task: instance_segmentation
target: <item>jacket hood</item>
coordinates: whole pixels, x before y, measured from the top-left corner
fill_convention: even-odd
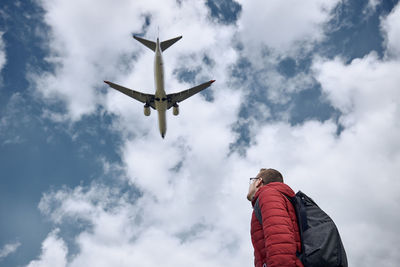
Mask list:
[[[259,188],[255,194],[253,199],[252,202],[253,208],[256,202],[256,201],[260,194],[266,190],[276,190],[285,195],[289,197],[291,197],[295,196],[295,194],[293,190],[287,185],[285,183],[277,182],[272,182]]]

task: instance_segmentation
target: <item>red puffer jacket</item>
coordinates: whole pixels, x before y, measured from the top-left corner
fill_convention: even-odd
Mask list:
[[[251,236],[254,249],[255,263],[255,267],[262,267],[265,262],[268,267],[303,267],[302,263],[296,256],[296,251],[300,251],[301,247],[299,230],[295,213],[294,207],[284,195],[291,197],[295,195],[293,191],[288,185],[278,182],[274,182],[263,186],[257,191],[252,202],[253,207],[258,197],[261,211],[263,224],[261,225],[257,219],[253,210],[251,222]]]

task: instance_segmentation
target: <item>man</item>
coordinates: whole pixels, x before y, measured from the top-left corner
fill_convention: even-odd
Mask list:
[[[254,250],[255,262],[255,267],[303,267],[303,265],[296,255],[296,252],[301,250],[300,236],[295,211],[293,206],[286,196],[293,197],[295,194],[289,186],[283,183],[283,177],[279,171],[272,169],[261,169],[255,178],[250,178],[251,182],[247,196],[248,200],[252,202],[253,208],[258,198],[262,219],[262,225],[258,220],[253,210],[251,221],[251,237]]]

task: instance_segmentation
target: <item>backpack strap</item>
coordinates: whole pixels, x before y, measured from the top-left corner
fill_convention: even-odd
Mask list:
[[[296,251],[296,256],[300,259],[303,264],[304,262],[304,255],[305,249],[303,239],[304,230],[308,228],[307,220],[307,216],[305,208],[299,201],[305,201],[298,195],[302,195],[301,190],[299,194],[298,192],[295,196],[291,197],[284,195],[292,204],[294,208],[297,219],[298,226],[299,230],[300,239],[301,247],[301,251]]]
[[[261,209],[259,205],[259,198],[257,198],[256,202],[253,208],[254,210],[255,215],[260,224],[262,225],[262,218]]]
[[[307,215],[304,203],[304,199],[303,199],[301,195],[303,194],[300,190],[294,197],[290,197],[286,195],[285,196],[292,204],[294,207],[298,222],[301,233],[300,231],[300,235],[301,234],[306,230],[308,229],[307,219]],[[301,200],[303,203],[299,203]]]

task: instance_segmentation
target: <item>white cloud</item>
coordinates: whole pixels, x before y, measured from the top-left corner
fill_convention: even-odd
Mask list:
[[[367,6],[375,10],[377,5],[381,3],[380,2],[379,0],[369,0],[368,3],[368,5]]]
[[[364,16],[363,19],[366,20],[376,12],[376,8],[380,3],[382,1],[376,0],[369,0],[367,4],[362,11]]]
[[[357,123],[363,120],[370,120],[387,114],[389,118],[383,117],[390,120],[391,114],[396,117],[397,105],[400,100],[400,94],[397,89],[400,79],[397,75],[397,70],[400,66],[400,62],[394,60],[380,61],[375,53],[371,53],[362,59],[355,59],[349,65],[345,65],[340,59],[325,62],[317,61],[314,66],[318,73],[316,75],[320,82],[322,81],[323,91],[334,106],[344,113],[344,115],[341,122],[347,127],[350,127],[352,123]],[[386,124],[385,120],[381,122]]]
[[[332,19],[334,8],[341,2],[337,0],[324,1],[318,0],[309,1],[305,3],[296,1],[275,1],[240,1],[242,8],[240,19],[238,23],[237,39],[243,46],[240,56],[249,61],[251,67],[244,75],[247,81],[236,86],[247,91],[250,97],[253,93],[255,87],[261,91],[265,91],[265,99],[259,98],[260,103],[267,102],[280,105],[285,105],[289,103],[294,93],[315,87],[315,82],[312,76],[305,68],[301,69],[297,68],[315,47],[315,45],[324,40],[326,24]],[[293,60],[296,70],[293,74],[288,76],[280,72],[279,63],[286,59]],[[290,107],[279,115],[281,120],[290,118]]]
[[[19,92],[15,92],[17,93],[12,94],[6,106],[4,106],[2,117],[0,119],[0,129],[1,145],[10,144],[18,144],[22,143],[27,140],[22,137],[20,132],[18,129],[19,124],[23,122],[23,125],[29,125],[30,119],[25,112],[20,109],[21,106],[26,106],[26,101]]]
[[[1,72],[6,63],[6,58],[5,45],[3,39],[3,34],[5,33],[0,31],[0,72]]]
[[[16,252],[16,251],[21,244],[20,242],[16,242],[14,243],[10,243],[3,246],[4,247],[0,249],[0,262],[6,257],[11,254]]]
[[[386,41],[387,51],[387,57],[394,57],[399,58],[400,56],[400,4],[397,4],[397,5],[387,17],[383,19],[381,25],[383,32],[386,36],[385,41]]]
[[[66,246],[63,240],[57,236],[59,230],[57,229],[50,233],[44,241],[42,245],[42,253],[39,259],[30,262],[26,267],[43,267],[56,266],[58,267],[67,266],[67,262],[66,258],[68,251]]]
[[[344,238],[352,257],[353,265],[376,265],[385,260],[385,266],[395,266],[400,259],[396,251],[399,250],[400,234],[397,226],[400,221],[400,217],[393,212],[400,203],[397,192],[400,187],[399,181],[394,178],[400,170],[400,146],[398,140],[400,133],[400,126],[398,122],[400,97],[398,86],[400,80],[397,73],[400,66],[400,62],[392,59],[379,60],[376,54],[372,53],[363,58],[354,60],[347,65],[339,59],[328,61],[317,60],[314,65],[317,79],[321,84],[324,92],[332,105],[343,112],[340,122],[344,125],[345,129],[338,138],[332,138],[330,142],[323,141],[318,143],[319,157],[315,158],[318,163],[316,180],[324,176],[324,182],[335,181],[331,185],[331,193],[335,192],[336,196],[347,203],[343,208],[340,220],[343,225]],[[368,255],[362,254],[367,248],[375,252]],[[377,239],[386,240],[382,243],[372,241]],[[363,236],[364,232],[368,232],[368,238]],[[325,147],[329,142],[331,146]],[[312,140],[320,140],[319,137]]]
[[[296,54],[307,48],[311,44],[322,39],[324,35],[323,26],[331,17],[331,10],[340,2],[337,0],[331,0],[327,1],[319,0],[300,2],[294,0],[286,1],[272,0],[274,1],[240,1],[242,8],[242,14],[239,22],[240,34],[241,38],[249,52],[260,53],[264,46],[277,52],[283,54]],[[260,56],[256,54],[253,59],[255,60]]]
[[[100,186],[95,185],[88,190],[84,190],[79,187],[72,191],[68,190],[47,194],[42,200],[40,206],[43,211],[61,215],[55,219],[59,224],[64,220],[77,220],[82,219],[90,222],[91,227],[77,236],[75,241],[81,251],[68,262],[68,266],[85,266],[89,265],[102,266],[130,266],[134,265],[147,266],[153,266],[160,262],[167,266],[181,266],[189,264],[195,266],[220,266],[226,264],[244,264],[243,255],[250,256],[251,252],[241,247],[236,233],[232,231],[233,225],[229,222],[218,221],[210,222],[211,219],[206,217],[209,212],[214,213],[208,205],[212,204],[213,209],[218,209],[222,206],[208,201],[202,205],[193,201],[187,202],[181,197],[190,197],[191,191],[185,193],[177,190],[178,195],[172,196],[168,199],[156,199],[147,194],[140,198],[133,201],[126,195],[120,195],[118,191],[114,191]],[[187,189],[190,184],[185,181],[180,189]],[[221,223],[231,227],[219,227]],[[45,265],[44,255],[41,261]],[[182,180],[178,178],[177,185]],[[209,208],[208,212],[203,208]],[[91,207],[86,209],[81,207]],[[198,221],[203,216],[202,220]]]

